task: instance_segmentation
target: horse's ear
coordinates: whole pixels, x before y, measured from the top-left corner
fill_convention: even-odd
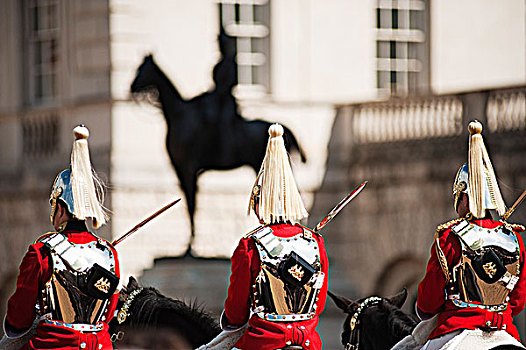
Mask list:
[[[153,62],[153,56],[151,52],[147,54],[144,59],[145,61],[148,60],[152,60]]]
[[[403,288],[403,290],[397,294],[392,297],[388,298],[391,303],[395,305],[400,309],[406,300],[407,296],[407,289],[405,288]]]
[[[127,287],[127,290],[131,291],[139,288],[139,284],[136,279],[132,276],[130,276],[129,279]]]
[[[328,292],[329,295],[336,305],[339,308],[345,312],[350,313],[358,304],[354,301],[346,298],[342,296],[338,296],[329,291]]]

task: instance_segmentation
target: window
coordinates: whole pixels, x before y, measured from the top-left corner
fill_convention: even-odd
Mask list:
[[[428,67],[427,61],[428,53],[426,35],[427,14],[424,0],[377,0],[376,17],[376,52],[377,88],[381,94],[404,96],[426,89],[428,85],[427,75]]]
[[[23,155],[30,159],[55,155],[58,150],[59,130],[59,116],[51,112],[46,112],[42,114],[35,114],[29,115],[22,119],[22,135]]]
[[[219,0],[219,8],[220,22],[227,34],[236,38],[237,55],[236,60],[238,67],[238,85],[235,90],[237,96],[242,97],[259,96],[269,91],[269,51],[270,47],[269,36],[270,10],[269,0]]]
[[[29,104],[40,104],[54,100],[58,94],[57,80],[58,50],[59,22],[59,11],[58,0],[26,0],[25,5],[25,38],[27,63],[28,100]]]

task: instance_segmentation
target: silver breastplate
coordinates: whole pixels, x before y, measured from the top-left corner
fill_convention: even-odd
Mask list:
[[[70,242],[63,234],[55,234],[42,241],[50,250],[53,267],[52,276],[45,286],[42,309],[45,313],[51,312],[53,320],[74,324],[94,324],[101,320],[106,310],[109,299],[117,287],[119,280],[115,273],[115,257],[112,251],[102,239],[83,244],[77,244]]]
[[[254,290],[253,309],[258,316],[269,321],[299,321],[309,319],[315,316],[316,298],[324,282],[324,274],[321,270],[320,256],[318,242],[312,236],[312,232],[306,229],[293,237],[281,238],[274,235],[271,227],[264,227],[253,235],[261,262],[261,268],[257,278]]]
[[[519,278],[520,268],[520,247],[514,232],[502,225],[492,229],[487,229],[464,220],[450,229],[459,237],[462,248],[462,255],[460,260],[453,270],[454,282],[458,291],[457,297],[451,298],[456,305],[461,307],[476,306],[495,311],[505,309],[508,294],[513,289]]]

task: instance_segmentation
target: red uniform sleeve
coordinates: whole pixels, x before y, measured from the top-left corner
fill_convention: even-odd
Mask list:
[[[251,263],[251,256],[254,252],[253,249],[249,249],[249,240],[242,239],[235,250],[231,259],[231,272],[230,281],[227,298],[225,302],[225,308],[224,312],[229,324],[237,326],[245,324],[248,320],[250,312],[250,295],[252,282]]]
[[[9,326],[19,330],[24,330],[29,328],[32,324],[36,316],[35,306],[38,300],[39,286],[43,274],[42,265],[42,257],[39,250],[35,249],[35,245],[30,245],[19,267],[19,274],[17,280],[16,289],[14,293],[8,301],[6,320]]]
[[[318,242],[320,254],[320,260],[322,268],[322,272],[325,274],[324,281],[323,285],[318,295],[318,304],[317,302],[318,307],[315,313],[318,315],[322,313],[325,307],[326,300],[328,287],[328,273],[329,263],[328,258],[325,247],[323,238],[320,236],[318,236]]]
[[[510,294],[509,297],[510,298],[508,303],[512,312],[512,316],[515,316],[521,312],[524,308],[526,300],[526,279],[525,262],[526,257],[524,245],[523,240],[520,234],[516,233],[518,240],[520,248],[520,271],[519,280]]]
[[[105,323],[109,323],[114,316],[115,310],[117,306],[119,294],[120,290],[116,290],[112,297],[110,298],[107,309],[105,315]],[[117,251],[114,249],[112,249],[114,255],[115,263],[115,271],[116,275],[120,278],[120,269]]]
[[[445,302],[445,294],[446,280],[437,256],[436,247],[436,240],[431,247],[431,255],[427,265],[426,273],[423,279],[418,286],[417,307],[422,313],[433,315],[439,313]],[[456,264],[460,258],[461,251],[461,247],[458,240],[449,229],[439,236],[439,243],[441,248],[445,255],[450,272],[452,267]]]

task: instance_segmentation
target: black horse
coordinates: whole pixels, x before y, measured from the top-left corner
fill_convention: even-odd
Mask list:
[[[341,341],[345,349],[366,350],[386,350],[390,349],[397,343],[412,332],[417,325],[419,320],[415,315],[405,313],[400,309],[404,303],[407,297],[407,290],[404,290],[393,297],[387,298],[373,296],[355,301],[339,296],[329,292],[330,296],[338,307],[348,314],[344,323],[341,337]],[[504,350],[523,349],[525,348],[509,344],[507,345],[500,345],[487,349],[490,350]]]
[[[264,156],[268,137],[268,129],[271,123],[261,120],[246,121],[237,111],[237,105],[229,89],[236,80],[227,81],[224,86],[219,83],[224,80],[222,76],[231,70],[227,61],[220,61],[224,68],[218,67],[214,71],[215,88],[189,100],[183,99],[176,88],[155,62],[152,56],[148,55],[144,59],[131,86],[131,92],[135,96],[141,93],[155,92],[167,124],[166,146],[172,164],[178,177],[186,199],[192,230],[192,240],[194,236],[194,215],[196,206],[197,180],[198,175],[210,169],[223,170],[233,169],[247,164],[258,172]],[[284,136],[287,150],[296,149],[305,163],[306,158],[291,130],[285,127]]]
[[[222,331],[219,326],[209,314],[196,304],[188,305],[182,301],[166,297],[154,288],[150,287],[141,288],[134,278],[130,277],[128,286],[122,289],[117,308],[117,316],[112,319],[109,324],[109,330],[116,348],[128,346],[151,349],[194,349],[210,341]]]
[[[407,292],[404,288],[402,292],[390,298],[383,298],[375,296],[354,301],[341,296],[337,296],[330,292],[329,295],[338,307],[344,311],[348,316],[344,322],[341,340],[346,349],[350,348],[353,344],[357,350],[384,350],[389,349],[406,336],[410,334],[418,322],[416,316],[411,315],[404,312],[400,309],[404,303],[407,297]]]

